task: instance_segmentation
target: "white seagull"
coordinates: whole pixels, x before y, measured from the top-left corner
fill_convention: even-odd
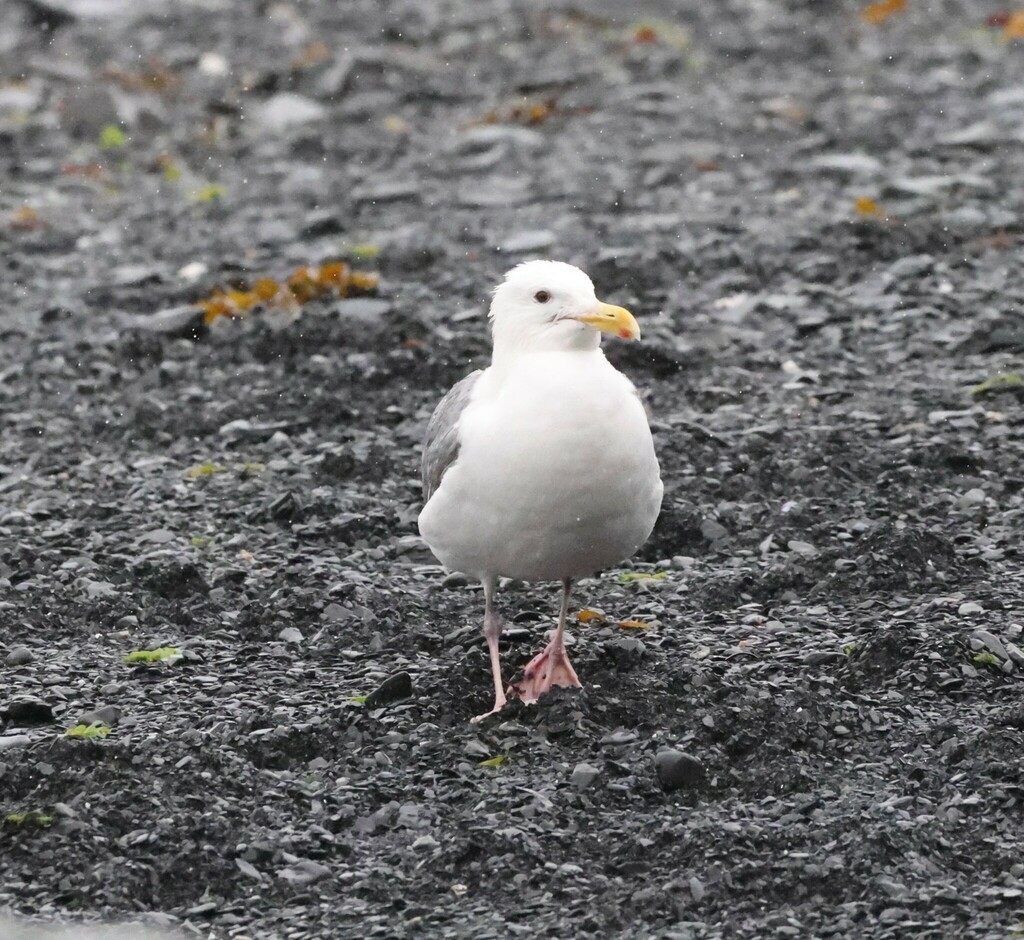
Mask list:
[[[661,508],[663,486],[646,413],[634,385],[608,362],[600,347],[602,332],[630,341],[640,338],[639,326],[629,310],[597,301],[591,278],[573,265],[552,261],[530,261],[514,267],[495,290],[490,308],[493,342],[492,365],[463,378],[438,404],[429,423],[421,462],[425,504],[418,521],[421,535],[445,567],[480,579],[486,600],[483,630],[488,645],[495,692],[494,708],[474,721],[501,710],[510,696],[531,703],[553,686],[582,686],[565,651],[564,637],[572,582],[630,557],[649,537]],[[521,580],[560,580],[563,586],[558,626],[546,648],[527,665],[520,680],[504,688],[497,647],[503,624],[494,602],[499,577]]]

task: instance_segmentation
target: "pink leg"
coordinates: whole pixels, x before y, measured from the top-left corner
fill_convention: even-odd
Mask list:
[[[564,644],[564,636],[572,581],[567,579],[563,581],[563,591],[558,625],[554,634],[545,649],[530,661],[523,671],[523,677],[509,688],[509,694],[514,695],[526,703],[534,702],[543,694],[554,687],[572,687],[581,688],[582,684],[570,662]]]
[[[489,578],[484,580],[485,606],[485,614],[483,630],[488,646],[491,668],[495,691],[495,703],[491,711],[475,717],[470,720],[474,723],[479,722],[490,715],[500,711],[506,703],[506,698],[501,673],[499,657],[498,642],[502,632],[503,622],[495,607],[494,600],[494,595],[496,587],[496,579]]]

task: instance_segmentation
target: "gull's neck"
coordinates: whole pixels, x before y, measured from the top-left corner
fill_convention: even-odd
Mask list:
[[[600,349],[600,333],[590,329],[575,331],[569,334],[557,329],[522,328],[515,324],[503,324],[495,323],[492,330],[493,336],[492,366],[499,371],[504,371],[524,356],[537,353],[591,353]]]

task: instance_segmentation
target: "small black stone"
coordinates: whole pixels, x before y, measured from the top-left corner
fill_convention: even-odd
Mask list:
[[[665,790],[673,790],[683,788],[696,788],[702,785],[707,775],[703,763],[697,758],[684,752],[672,749],[668,749],[657,753],[655,760],[655,769],[659,780]]]
[[[37,725],[53,723],[55,720],[51,706],[37,699],[27,699],[12,702],[7,706],[6,713],[7,721],[16,725]]]
[[[151,590],[165,599],[183,599],[198,595],[205,595],[209,593],[209,587],[197,565],[186,561],[172,560],[165,562],[141,562],[136,568],[139,579]]]
[[[312,212],[307,218],[300,232],[301,236],[308,239],[313,239],[344,232],[345,228],[344,223],[338,214],[332,210]]]
[[[386,679],[380,686],[367,696],[364,704],[368,708],[377,708],[412,696],[412,681],[409,673],[403,671],[395,674]]]

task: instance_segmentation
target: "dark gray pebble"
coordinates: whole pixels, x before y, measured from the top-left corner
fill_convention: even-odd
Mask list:
[[[107,705],[96,709],[84,712],[81,715],[78,719],[78,724],[90,725],[99,723],[111,727],[117,724],[122,714],[121,709],[114,705]]]
[[[836,663],[845,661],[846,657],[843,653],[831,650],[816,650],[805,654],[802,658],[802,662],[807,665],[822,665],[828,663]]]
[[[409,673],[403,671],[389,677],[380,686],[367,696],[364,704],[368,708],[375,708],[390,704],[399,700],[411,697],[412,693],[412,682]]]
[[[36,699],[25,699],[12,702],[7,706],[6,715],[8,722],[15,725],[27,725],[48,724],[55,721],[51,705]]]
[[[462,574],[457,572],[448,574],[442,581],[442,586],[446,588],[458,588],[467,586],[470,583],[469,578]]]
[[[639,739],[638,733],[632,730],[626,729],[616,729],[602,736],[600,743],[603,745],[616,746],[623,746],[634,742]]]
[[[610,640],[604,645],[604,649],[619,663],[634,663],[642,659],[646,652],[646,645],[638,637],[630,636],[619,636]]]
[[[29,648],[23,646],[19,646],[13,648],[9,651],[5,661],[8,666],[19,666],[26,665],[34,661],[35,657],[33,653]]]
[[[684,752],[673,749],[666,749],[657,754],[655,760],[655,768],[659,781],[665,790],[674,790],[682,788],[695,788],[701,786],[705,779],[706,773],[703,763],[697,758]]]
[[[579,790],[583,790],[589,788],[600,775],[600,770],[596,767],[590,764],[584,762],[576,765],[570,779],[571,783]]]

